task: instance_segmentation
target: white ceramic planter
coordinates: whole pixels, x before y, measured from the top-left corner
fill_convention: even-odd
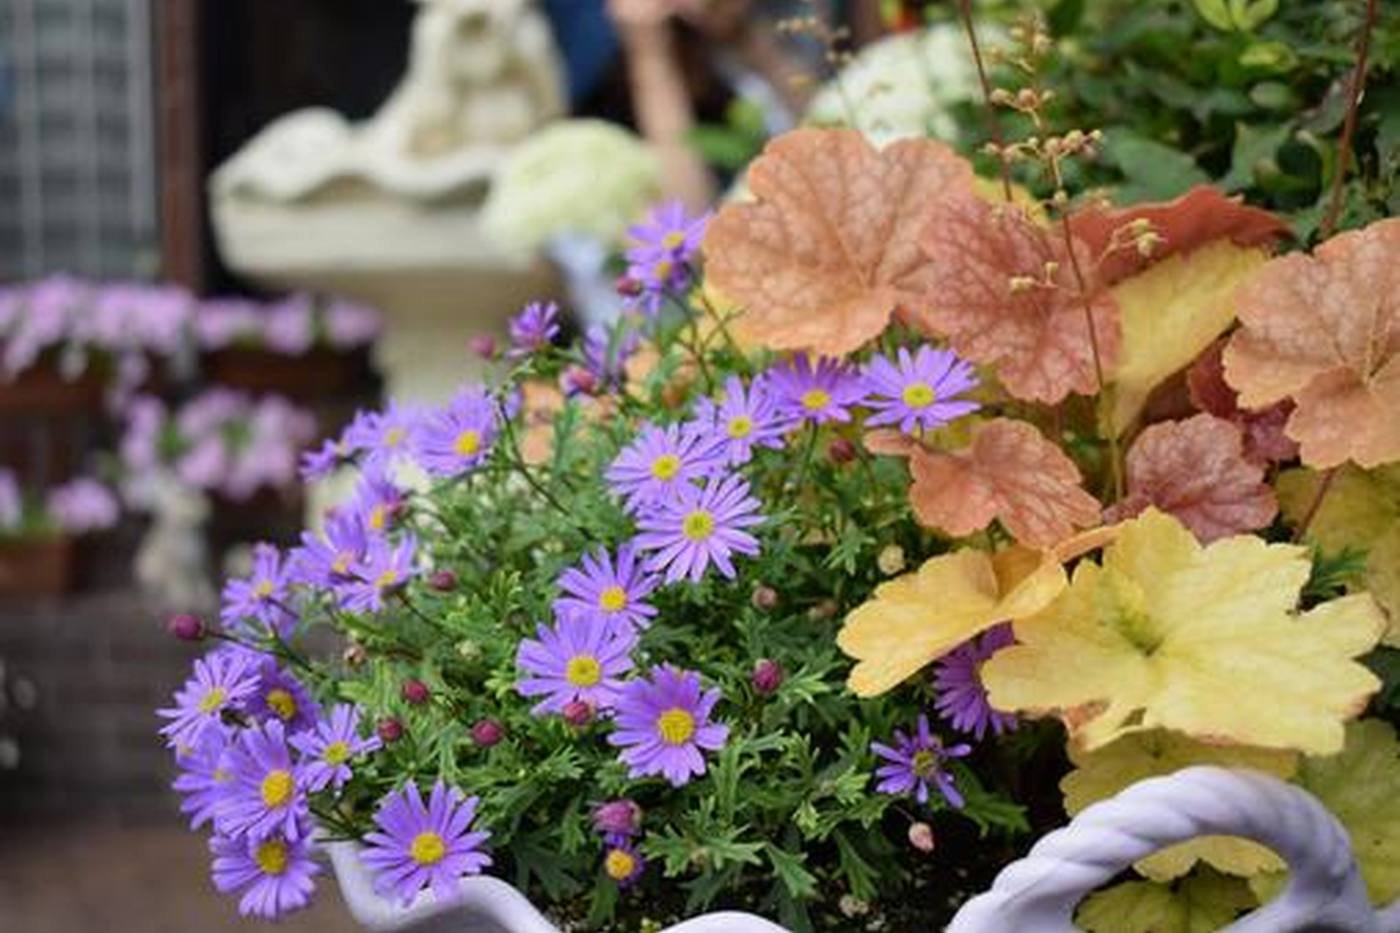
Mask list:
[[[1086,895],[1141,858],[1163,847],[1202,835],[1234,835],[1254,839],[1276,850],[1291,865],[1291,882],[1277,899],[1231,925],[1228,933],[1400,933],[1400,902],[1378,912],[1369,906],[1345,830],[1312,796],[1294,786],[1255,771],[1197,767],[1138,783],[1110,799],[1085,809],[1067,826],[1042,838],[1024,858],[1003,870],[989,891],[970,900],[955,917],[947,933],[1073,933],[1074,906]],[[378,898],[352,844],[330,846],[332,861],[350,912],[369,930],[390,933],[560,933],[518,890],[495,878],[479,877],[463,881],[461,900],[441,905],[426,895],[406,909]],[[748,913],[712,913],[669,928],[665,933],[785,933],[779,926]]]

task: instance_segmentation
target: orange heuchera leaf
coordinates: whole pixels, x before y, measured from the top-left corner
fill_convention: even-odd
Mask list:
[[[1171,255],[1187,253],[1216,240],[1228,238],[1237,245],[1246,247],[1271,245],[1290,234],[1289,228],[1282,219],[1266,211],[1248,206],[1210,186],[1197,186],[1171,201],[1116,208],[1094,206],[1078,210],[1071,218],[1071,228],[1075,236],[1083,241],[1093,256],[1100,259],[1099,276],[1110,284],[1118,282]],[[1115,235],[1122,240],[1122,230],[1137,220],[1145,220],[1162,240],[1150,254],[1144,257],[1131,247],[1113,249]]]
[[[1350,460],[1367,469],[1400,459],[1400,217],[1336,236],[1317,248],[1313,255],[1293,254],[1271,260],[1255,272],[1238,290],[1235,303],[1243,327],[1234,334],[1224,353],[1225,376],[1245,407],[1260,408],[1290,397],[1297,404],[1284,430],[1299,443],[1302,462],[1316,468],[1330,468]]]
[[[800,129],[775,139],[749,169],[748,183],[755,202],[727,204],[710,223],[703,246],[708,284],[746,309],[735,325],[743,334],[772,349],[805,349],[834,356],[849,353],[880,333],[896,309],[924,304],[933,281],[927,261],[917,246],[926,218],[926,205],[945,188],[969,189],[973,175],[970,166],[947,147],[931,140],[906,140],[877,151],[859,131]]]
[[[994,366],[1001,384],[1016,398],[1055,404],[1071,392],[1094,394],[1098,389],[1088,324],[1067,248],[1060,233],[1041,224],[1019,206],[989,203],[963,188],[948,189],[930,207],[922,245],[930,260],[933,289],[926,299],[930,309],[910,308],[909,317],[926,330],[947,337],[955,352],[977,363]],[[1103,368],[1110,370],[1122,339],[1117,302],[1094,279],[1090,252],[1076,241],[1074,253],[1086,282]]]
[[[1151,505],[1176,517],[1205,544],[1240,532],[1253,531],[1271,523],[1278,509],[1274,492],[1264,481],[1264,468],[1245,459],[1242,432],[1233,423],[1203,413],[1186,420],[1155,424],[1142,431],[1126,457],[1128,497],[1108,511],[1106,518],[1114,522],[1137,515]]]
[[[953,453],[930,450],[914,442],[896,440],[891,432],[873,432],[865,441],[873,452],[909,456],[913,482],[909,495],[916,515],[923,524],[941,529],[953,537],[968,535],[998,519],[1019,542],[1035,548],[1050,548],[1071,535],[1075,528],[1099,524],[1100,504],[1081,487],[1079,470],[1066,455],[1029,423],[1007,419],[996,419],[976,426],[969,447]]]
[[[1298,453],[1297,444],[1284,433],[1284,426],[1294,406],[1288,400],[1255,412],[1239,408],[1237,393],[1225,382],[1222,358],[1224,342],[1219,340],[1199,356],[1186,373],[1191,402],[1196,409],[1234,423],[1244,432],[1244,458],[1264,465],[1292,460]]]

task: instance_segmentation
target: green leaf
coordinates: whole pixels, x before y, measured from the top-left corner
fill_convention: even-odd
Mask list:
[[[1257,127],[1241,122],[1235,124],[1235,138],[1232,150],[1230,171],[1219,182],[1220,187],[1230,193],[1253,186],[1260,166],[1271,163],[1276,167],[1274,156],[1279,147],[1290,137],[1293,128],[1290,124]]]
[[[1278,8],[1278,0],[1229,0],[1230,15],[1235,27],[1244,32],[1252,32],[1266,21],[1274,16]]]
[[[794,899],[810,899],[816,892],[817,878],[804,868],[805,854],[789,852],[771,843],[766,843],[764,849],[777,876]]]
[[[1127,180],[1117,188],[1117,200],[1122,203],[1173,198],[1195,185],[1209,183],[1209,177],[1196,163],[1192,157],[1175,149],[1141,136],[1126,128],[1116,127],[1105,131],[1104,154],[1116,166]]]
[[[1235,25],[1227,0],[1193,0],[1193,5],[1202,19],[1215,28],[1222,31],[1234,31]]]

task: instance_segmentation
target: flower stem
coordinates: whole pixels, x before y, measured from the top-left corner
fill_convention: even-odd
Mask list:
[[[986,70],[972,15],[971,0],[959,0],[959,13],[966,31],[973,56],[985,104],[986,121],[989,135],[996,150],[999,167],[1000,179],[1004,198],[1009,204],[1013,199],[1009,162],[1004,147],[999,123],[992,100],[992,89]]]
[[[1338,473],[1338,467],[1331,467],[1323,475],[1314,496],[1295,531],[1293,538],[1294,543],[1302,541],[1330,491]]]
[[[1329,207],[1319,227],[1319,239],[1324,240],[1330,237],[1335,230],[1340,217],[1344,196],[1344,181],[1352,153],[1352,141],[1356,126],[1360,101],[1365,84],[1371,35],[1378,17],[1378,0],[1367,0],[1366,15],[1357,43],[1357,61],[1350,85],[1348,106],[1341,136],[1338,143],[1337,162],[1332,183]]]

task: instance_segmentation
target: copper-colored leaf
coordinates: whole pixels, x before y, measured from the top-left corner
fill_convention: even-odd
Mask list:
[[[1204,413],[1183,421],[1165,422],[1150,426],[1139,435],[1126,457],[1128,497],[1109,510],[1108,519],[1115,522],[1136,515],[1151,505],[1176,517],[1204,543],[1241,532],[1251,531],[1267,526],[1278,512],[1274,492],[1264,481],[1264,468],[1244,458],[1242,432],[1235,424]]]
[[[1210,186],[1196,186],[1172,201],[1117,208],[1093,206],[1078,211],[1071,216],[1071,229],[1099,261],[1099,274],[1106,283],[1116,283],[1173,254],[1184,254],[1213,241],[1228,238],[1238,246],[1268,246],[1289,235],[1289,228],[1282,219],[1266,211],[1246,205]],[[1123,230],[1138,220],[1147,222],[1162,241],[1145,257],[1132,248],[1110,248],[1123,243]]]
[[[1192,404],[1199,410],[1234,423],[1244,432],[1244,457],[1254,463],[1269,464],[1293,460],[1298,454],[1297,444],[1284,433],[1284,427],[1293,407],[1291,401],[1284,401],[1257,411],[1244,410],[1238,406],[1238,394],[1225,382],[1222,358],[1224,343],[1223,339],[1208,347],[1187,371],[1187,383]]]
[[[1089,327],[1069,252],[1059,231],[1044,226],[1019,206],[990,203],[962,188],[945,191],[931,206],[922,245],[929,258],[935,287],[928,297],[929,310],[909,309],[909,317],[918,327],[946,337],[956,352],[977,363],[994,366],[1004,388],[1017,398],[1055,404],[1071,393],[1092,394],[1099,390]],[[1076,242],[1074,256],[1083,272],[1102,364],[1106,371],[1114,363],[1122,337],[1117,304],[1093,277],[1089,251]]]
[[[1035,548],[1049,549],[1070,536],[1075,528],[1096,525],[1101,517],[1099,503],[1081,487],[1079,470],[1064,453],[1027,422],[999,418],[976,426],[969,447],[953,453],[930,450],[912,441],[894,439],[891,432],[873,432],[865,441],[873,452],[909,456],[913,482],[909,495],[916,515],[922,523],[956,537],[979,531],[997,518],[1019,542]]]
[[[1234,334],[1224,353],[1225,376],[1245,407],[1260,408],[1290,397],[1297,404],[1284,430],[1299,443],[1302,462],[1317,468],[1329,468],[1350,460],[1367,469],[1400,459],[1400,218],[1379,221],[1361,230],[1341,234],[1318,247],[1312,256],[1296,254],[1275,258],[1258,269],[1238,290],[1236,304],[1242,328]]]
[[[906,140],[877,151],[860,132],[849,130],[800,129],[775,139],[749,169],[748,183],[755,202],[727,204],[710,223],[703,246],[708,283],[746,311],[736,324],[740,332],[773,349],[805,349],[834,356],[850,352],[881,332],[897,308],[918,306],[927,301],[932,279],[928,262],[917,246],[929,203],[940,190],[970,188],[972,168],[945,145],[929,140]]]

